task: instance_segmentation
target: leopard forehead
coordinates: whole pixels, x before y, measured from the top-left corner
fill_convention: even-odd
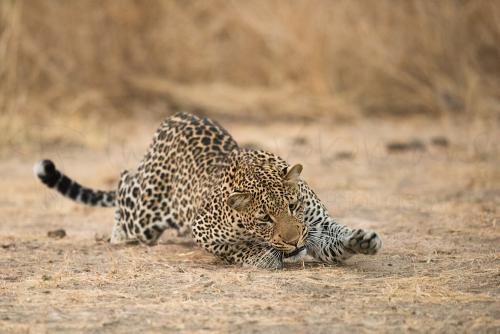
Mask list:
[[[252,152],[251,158],[242,159],[238,169],[234,176],[233,189],[235,191],[248,192],[252,194],[253,198],[253,207],[254,211],[277,213],[287,207],[288,203],[297,200],[299,188],[296,184],[286,182],[285,177],[289,167],[286,162],[273,154],[266,152]]]

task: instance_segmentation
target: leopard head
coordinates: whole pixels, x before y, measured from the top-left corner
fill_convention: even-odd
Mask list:
[[[246,152],[244,157],[240,160],[234,172],[231,192],[228,196],[227,203],[240,217],[241,224],[245,231],[251,238],[260,240],[288,256],[294,255],[304,250],[307,233],[307,229],[303,222],[303,208],[300,198],[299,178],[303,167],[299,164],[289,167],[283,160],[271,153],[260,151]]]

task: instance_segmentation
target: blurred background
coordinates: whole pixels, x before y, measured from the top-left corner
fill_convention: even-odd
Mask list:
[[[0,0],[0,287],[0,327],[5,333],[50,332],[133,332],[195,332],[320,333],[345,332],[500,333],[500,312],[500,0],[209,0],[25,0]],[[312,263],[288,267],[284,273],[223,266],[212,256],[168,231],[157,247],[109,247],[105,241],[110,232],[113,212],[85,207],[68,200],[40,184],[32,175],[33,162],[42,158],[52,158],[60,169],[81,183],[99,189],[115,189],[121,170],[136,167],[161,120],[180,109],[217,119],[243,147],[267,149],[291,163],[304,164],[303,176],[335,218],[349,227],[376,230],[384,241],[384,250],[375,257],[355,257],[345,265],[328,267]],[[62,229],[63,240],[54,239]]]
[[[185,110],[222,119],[253,121],[285,121],[325,119],[348,121],[370,117],[389,117],[406,120],[416,117],[437,118],[498,120],[500,108],[500,2],[495,0],[389,1],[327,1],[315,0],[293,1],[185,1],[104,1],[100,0],[70,1],[61,0],[41,1],[2,0],[0,7],[0,151],[15,149],[22,152],[36,143],[54,144],[69,142],[80,145],[99,145],[103,139],[103,128],[133,122],[157,121],[178,110]]]

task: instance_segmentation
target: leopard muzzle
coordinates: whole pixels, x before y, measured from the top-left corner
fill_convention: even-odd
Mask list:
[[[282,217],[279,217],[276,221],[271,242],[276,249],[285,253],[285,256],[292,256],[297,254],[304,250],[307,233],[307,229],[305,225],[296,218],[290,215],[286,215]]]

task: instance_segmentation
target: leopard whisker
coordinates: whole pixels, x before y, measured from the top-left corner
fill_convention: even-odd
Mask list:
[[[271,248],[269,249],[268,249],[263,253],[258,255],[258,257],[252,262],[254,266],[259,267],[263,264],[265,264],[266,261],[269,255],[272,251],[273,249]]]

